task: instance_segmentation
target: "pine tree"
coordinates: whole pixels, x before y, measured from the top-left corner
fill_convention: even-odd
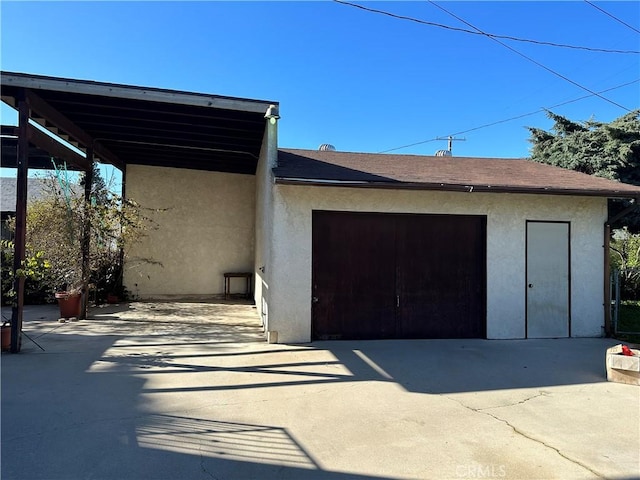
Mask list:
[[[530,126],[531,160],[635,185],[640,185],[640,110],[634,110],[608,123],[592,121],[576,122],[548,111],[547,116],[555,122],[550,132]],[[635,213],[625,217],[617,227],[627,225],[631,231],[640,231],[640,213]],[[610,213],[614,214],[622,209],[629,202],[610,202]]]
[[[549,111],[547,116],[555,122],[551,132],[528,126],[531,136],[529,140],[532,144],[531,155],[532,160],[636,185],[640,185],[640,110],[636,110],[620,117],[607,124],[590,120],[581,123],[575,122]]]

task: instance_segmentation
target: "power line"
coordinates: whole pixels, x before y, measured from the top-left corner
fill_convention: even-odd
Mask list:
[[[588,0],[584,0],[585,2],[613,19],[640,34],[640,30],[629,24],[628,24],[622,20],[601,8]]]
[[[556,104],[546,108],[541,108],[535,111],[496,121],[447,135],[453,137],[500,124],[541,113],[549,110],[585,99],[595,95],[590,94],[570,100]],[[442,137],[438,137],[418,142],[378,152],[379,153],[386,153],[403,149],[439,140]],[[635,80],[619,85],[603,90],[597,93],[604,93],[640,82],[640,78]]]
[[[482,34],[506,48],[529,61],[577,87],[594,95],[601,99],[630,113],[631,110],[613,101],[574,81],[554,70],[537,61],[499,40],[487,34],[478,28],[439,5],[431,0],[426,0],[431,4],[460,21],[473,28]]]
[[[343,0],[333,0],[334,2],[360,9],[362,10],[387,16],[397,19],[411,21],[420,24],[476,35],[483,35],[492,38],[498,38],[502,39],[536,44],[564,48],[584,50],[595,52],[627,54],[640,54],[640,50],[624,50],[606,49],[565,44],[536,40],[510,36],[487,33],[460,28],[423,20],[412,17],[395,14],[393,13],[356,4]]]

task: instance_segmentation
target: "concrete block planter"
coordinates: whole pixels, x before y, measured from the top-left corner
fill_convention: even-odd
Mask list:
[[[606,355],[606,363],[607,381],[636,385],[640,385],[640,350],[630,349],[634,356],[628,356],[623,354],[623,346],[620,344],[607,349]]]

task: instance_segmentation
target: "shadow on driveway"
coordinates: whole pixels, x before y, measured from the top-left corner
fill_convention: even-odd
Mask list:
[[[2,354],[2,479],[61,479],[94,478],[105,479],[174,478],[265,479],[273,478],[312,479],[417,478],[408,474],[403,477],[401,461],[396,467],[400,474],[392,476],[361,466],[341,470],[325,467],[290,428],[272,420],[267,407],[260,422],[234,420],[239,407],[261,412],[261,403],[286,411],[289,396],[317,395],[319,387],[385,384],[400,386],[406,392],[433,395],[599,383],[604,381],[603,350],[613,342],[601,339],[578,339],[511,341],[464,340],[408,340],[321,342],[305,345],[266,345],[255,309],[251,304],[223,303],[138,303],[93,310],[90,320],[59,324],[54,314],[30,313],[25,318],[25,331],[44,348],[44,352],[25,339],[21,355]],[[287,412],[273,411],[274,418],[287,418]],[[331,444],[321,447],[325,455]]]

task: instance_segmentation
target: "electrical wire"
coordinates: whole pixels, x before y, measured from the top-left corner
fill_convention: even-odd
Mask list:
[[[496,34],[484,33],[477,31],[460,28],[423,20],[412,17],[400,15],[385,11],[368,7],[342,0],[333,0],[334,2],[366,11],[391,17],[397,19],[411,21],[420,24],[461,32],[474,35],[483,35],[492,38],[509,40],[562,48],[577,49],[595,52],[625,54],[640,54],[640,50],[621,50],[597,48],[557,43]]]
[[[552,109],[592,97],[594,95],[590,94],[563,102],[545,108],[541,108],[535,111],[500,120],[485,124],[465,130],[453,133],[452,133],[443,137],[453,137],[474,131],[504,123],[540,113],[548,111]],[[430,139],[378,152],[379,153],[386,153],[428,143],[442,139],[442,136]],[[640,78],[635,80],[619,85],[603,90],[597,93],[604,93],[640,82]]]
[[[630,113],[631,110],[601,95],[603,93],[638,82],[640,79],[597,92],[591,90],[570,79],[499,41],[498,38],[559,47],[572,48],[594,51],[613,53],[640,53],[636,51],[628,51],[600,49],[532,40],[528,39],[491,34],[483,31],[429,0],[429,2],[465,24],[475,29],[475,31],[439,24],[393,13],[356,4],[343,0],[333,0],[333,2],[398,19],[410,21],[421,24],[488,37],[542,68],[589,93],[590,94],[549,107],[553,108],[594,96],[606,101]],[[453,136],[521,118],[539,113],[547,110],[543,108],[536,111],[483,125],[449,135]],[[415,146],[438,140],[440,138],[434,138],[378,152],[385,153]]]
[[[584,0],[587,4],[591,5],[594,8],[605,14],[613,19],[629,28],[638,33],[640,33],[640,30],[629,24],[628,24],[622,20],[601,8],[590,1],[588,0]]]
[[[487,34],[480,29],[444,8],[431,0],[426,0],[431,4],[460,21],[473,28],[487,37],[520,56],[558,77],[599,98],[628,112],[632,111],[624,106],[619,104],[580,84],[526,55],[503,42]]]

